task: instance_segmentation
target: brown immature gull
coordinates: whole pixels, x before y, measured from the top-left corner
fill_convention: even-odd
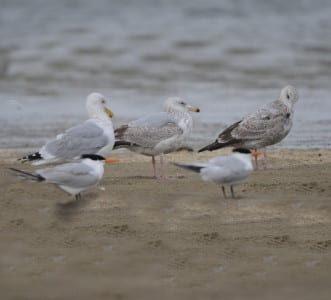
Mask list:
[[[220,133],[217,139],[211,144],[199,150],[199,152],[210,151],[230,146],[237,147],[244,147],[250,149],[255,149],[264,148],[265,168],[268,167],[266,147],[278,143],[286,137],[292,127],[292,123],[294,110],[294,104],[298,99],[298,94],[296,89],[292,86],[287,86],[282,89],[279,99],[278,99],[264,106],[255,112],[247,116],[241,120],[233,124]],[[255,156],[256,167],[258,170],[257,158]]]
[[[161,178],[165,177],[164,172],[164,166],[163,155],[175,151],[181,147],[185,136],[191,131],[193,124],[192,118],[188,111],[199,112],[199,108],[189,105],[182,99],[178,97],[171,97],[166,100],[164,104],[164,112],[155,113],[131,122],[115,130],[115,149],[123,147],[127,148],[131,151],[152,157],[153,170],[155,178],[158,178],[156,171],[155,160],[155,155],[160,155],[161,173]]]

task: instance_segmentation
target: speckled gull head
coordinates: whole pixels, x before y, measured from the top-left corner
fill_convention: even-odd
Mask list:
[[[281,92],[280,96],[280,100],[281,100],[287,104],[288,104],[291,106],[296,102],[298,101],[299,96],[297,91],[295,87],[289,85],[289,86],[284,87]]]
[[[200,109],[197,107],[190,105],[183,100],[182,98],[178,97],[169,97],[164,103],[163,110],[166,112],[171,112],[169,113],[176,112],[189,112],[187,111],[196,112],[200,112]]]
[[[113,113],[107,106],[107,100],[102,94],[96,93],[92,93],[87,96],[86,105],[86,107],[89,117],[94,118],[98,118],[106,114],[111,118],[112,118],[114,114]]]

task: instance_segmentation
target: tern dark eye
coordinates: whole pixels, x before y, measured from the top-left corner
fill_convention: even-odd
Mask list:
[[[290,100],[290,95],[289,94],[286,95],[288,100],[289,98]]]
[[[182,101],[179,103],[182,105],[186,105],[186,103]]]

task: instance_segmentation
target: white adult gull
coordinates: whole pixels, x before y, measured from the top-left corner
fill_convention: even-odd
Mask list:
[[[18,175],[34,181],[50,183],[54,184],[69,194],[74,195],[76,200],[81,198],[81,192],[97,185],[102,178],[104,171],[104,163],[111,163],[119,161],[118,159],[110,157],[106,159],[100,155],[92,154],[83,154],[80,161],[58,165],[54,167],[40,169],[35,171],[35,173],[31,173],[13,168],[9,168]]]
[[[224,197],[226,198],[225,186],[230,185],[231,194],[233,199],[235,197],[234,193],[233,186],[242,182],[253,172],[253,167],[251,157],[251,152],[249,149],[241,148],[234,148],[232,155],[214,157],[206,162],[180,163],[175,163],[176,166],[190,170],[199,173],[204,181],[210,181],[221,185]]]
[[[292,86],[287,86],[282,89],[279,99],[278,99],[266,105],[245,117],[241,120],[233,124],[220,133],[217,139],[212,143],[199,150],[199,152],[210,151],[230,146],[237,147],[244,147],[250,149],[255,149],[264,148],[265,168],[268,167],[266,147],[277,143],[284,139],[288,135],[293,123],[294,105],[298,100],[298,94],[296,89]],[[257,156],[255,156],[256,167],[258,170]]]
[[[122,126],[115,130],[115,138],[116,140],[114,148],[126,147],[131,151],[152,157],[153,173],[155,178],[158,178],[156,170],[155,159],[155,155],[160,155],[161,174],[160,178],[165,178],[164,167],[164,160],[163,155],[175,151],[181,147],[184,139],[190,132],[193,126],[193,121],[189,112],[199,112],[200,109],[185,102],[182,98],[176,97],[169,97],[164,104],[164,112],[155,113],[146,116]]]
[[[115,141],[112,121],[113,113],[107,106],[107,99],[102,95],[98,93],[92,93],[87,97],[86,104],[86,108],[88,113],[89,119],[82,123],[68,129],[63,133],[58,135],[53,139],[47,142],[38,152],[25,156],[20,159],[22,162],[29,161],[33,161],[32,165],[38,165],[47,163],[51,163],[79,158],[83,154],[98,154],[102,156],[108,156],[113,147]]]

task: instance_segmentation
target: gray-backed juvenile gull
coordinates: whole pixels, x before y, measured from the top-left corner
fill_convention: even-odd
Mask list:
[[[155,113],[131,122],[115,130],[115,138],[116,140],[114,148],[125,147],[134,152],[153,157],[152,158],[154,177],[158,179],[155,163],[155,156],[160,154],[161,174],[161,178],[165,178],[164,169],[164,162],[163,155],[175,151],[181,147],[185,136],[190,132],[193,126],[193,122],[192,118],[188,112],[200,112],[199,108],[187,104],[182,98],[176,97],[171,97],[166,100],[164,104],[164,112]]]

